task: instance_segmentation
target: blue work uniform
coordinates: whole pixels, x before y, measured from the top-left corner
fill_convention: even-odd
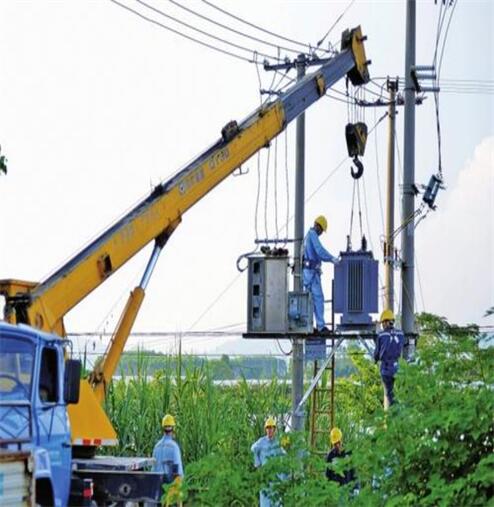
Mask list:
[[[398,359],[402,356],[404,344],[404,336],[402,331],[393,328],[381,331],[378,335],[376,347],[374,353],[374,359],[376,362],[380,361],[380,371],[384,389],[385,402],[385,406],[393,404],[394,400],[393,387],[394,389],[394,378],[398,370]]]
[[[312,227],[307,234],[304,241],[303,274],[303,278],[304,290],[311,291],[314,308],[314,312],[317,330],[321,330],[325,327],[324,312],[324,296],[321,283],[321,262],[327,262],[338,263],[337,258],[327,251],[322,245],[317,234],[316,230]]]
[[[171,435],[164,435],[156,444],[153,451],[153,457],[156,461],[152,470],[155,472],[160,472],[165,474],[165,482],[170,483],[178,476],[183,477],[184,474],[183,469],[181,454],[179,446],[175,441]]]
[[[251,450],[254,455],[254,464],[256,468],[264,465],[270,457],[281,455],[285,453],[281,447],[277,438],[273,438],[271,439],[266,436],[259,438],[251,447]],[[281,502],[272,502],[269,498],[265,490],[260,490],[260,507],[281,507]]]

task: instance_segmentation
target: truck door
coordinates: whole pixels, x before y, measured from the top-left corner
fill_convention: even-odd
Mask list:
[[[51,346],[44,346],[41,353],[38,390],[39,408],[38,414],[39,430],[38,436],[39,440],[38,445],[48,451],[52,475],[52,482],[55,499],[62,505],[66,505],[69,493],[71,469],[71,451],[70,432],[66,407],[63,400],[62,392],[63,350],[55,344]]]

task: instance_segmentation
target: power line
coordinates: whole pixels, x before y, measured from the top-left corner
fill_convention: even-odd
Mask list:
[[[437,58],[439,43],[444,22],[446,18],[448,5],[446,3],[444,10],[444,14],[441,19],[441,13],[443,4],[441,4],[438,20],[438,25],[435,50],[434,52],[433,65],[436,70],[436,75],[435,84],[436,90],[439,90],[439,83],[443,57],[450,26],[458,0],[456,0],[451,9],[442,44],[439,61],[439,65],[437,65]],[[441,128],[439,110],[439,91],[434,91],[434,98],[436,121],[437,138],[438,148],[438,170],[439,176],[442,180],[442,155]]]
[[[459,0],[456,0],[453,5],[451,11],[451,12],[446,28],[445,34],[443,39],[443,43],[439,60],[439,64],[437,70],[437,81],[439,81],[442,64],[443,57],[449,30],[456,6]]]
[[[494,90],[470,90],[448,89],[441,89],[441,92],[449,94],[456,94],[477,95],[492,95],[494,94]]]
[[[195,327],[210,310],[223,296],[234,284],[239,278],[242,273],[238,273],[235,277],[227,286],[213,301],[201,314],[193,323],[189,328],[189,332]]]
[[[226,355],[231,358],[249,358],[253,357],[266,358],[283,358],[288,354],[280,353],[227,353],[187,353],[181,352],[182,358],[220,358]],[[176,358],[175,354],[164,353],[152,351],[144,351],[143,349],[139,349],[138,353],[139,357],[147,358],[148,357],[169,357]],[[89,356],[101,356],[105,354],[97,352],[80,351],[79,354]],[[128,354],[135,351],[127,351],[122,353],[125,354],[129,357],[135,354]]]
[[[156,337],[160,336],[167,337],[173,337],[186,336],[190,335],[194,337],[204,336],[211,337],[216,337],[217,335],[215,331],[209,330],[211,331],[191,331],[187,332],[165,331],[156,331],[138,332],[138,331],[130,333],[129,338],[150,337]],[[108,332],[102,333],[90,331],[84,332],[75,332],[67,333],[67,338],[77,338],[86,337],[91,338],[104,336],[105,337],[111,337],[113,334]],[[479,329],[494,329],[494,324],[474,325]],[[231,332],[233,333],[224,332],[224,337],[230,337],[241,336],[243,332]],[[150,341],[145,343],[151,343]]]
[[[417,256],[417,252],[415,250],[415,263],[417,270],[417,276],[419,284],[420,294],[422,302],[422,307],[424,312],[426,312],[425,302],[423,294],[422,284],[421,279],[418,262]]]
[[[188,12],[193,15],[222,28],[226,30],[241,36],[255,41],[270,46],[290,52],[297,54],[301,51],[296,50],[275,44],[245,33],[230,27],[219,22],[195,11],[185,6],[174,0],[167,0],[172,4]],[[265,56],[263,53],[258,53]],[[273,57],[268,56],[269,58]]]
[[[208,37],[210,37],[218,41],[236,48],[250,53],[254,53],[254,50],[250,48],[234,43],[226,39],[216,36],[187,23],[156,8],[150,5],[142,0],[134,0],[138,3],[142,5],[156,13],[186,27]],[[280,59],[271,55],[261,52],[255,51],[259,54],[267,58],[273,59],[279,61]],[[172,0],[168,0],[174,3],[176,3]],[[189,10],[185,6],[184,9]],[[200,16],[199,14],[196,15]]]
[[[339,22],[347,11],[348,11],[355,1],[356,0],[351,0],[347,7],[344,10],[336,20],[331,26],[321,40],[318,41],[317,45],[318,49],[324,41]]]
[[[202,0],[205,4],[242,23],[252,27],[256,29],[285,41],[301,46],[309,50],[313,50],[311,46],[293,39],[288,38],[263,28],[248,21],[225,10],[206,0]]]
[[[125,9],[139,17],[149,22],[174,33],[189,40],[199,44],[208,48],[243,61],[250,63],[254,63],[253,60],[247,58],[227,50],[218,47],[182,33],[158,21],[148,17],[141,13],[121,3],[117,0],[108,0],[111,2]]]
[[[381,190],[380,173],[379,155],[378,146],[378,135],[376,130],[376,134],[374,135],[375,145],[376,170],[378,187],[378,191],[380,208],[382,226],[382,230],[385,231],[384,220],[383,202]],[[376,123],[376,110],[374,107],[374,120]]]

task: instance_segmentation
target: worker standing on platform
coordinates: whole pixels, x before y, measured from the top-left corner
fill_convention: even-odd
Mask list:
[[[174,430],[176,425],[174,417],[167,413],[162,420],[162,426],[164,435],[156,444],[153,451],[153,457],[156,461],[153,467],[153,471],[165,474],[165,482],[168,483],[175,481],[179,484],[184,474],[182,462],[181,453],[179,446],[173,437]]]
[[[315,219],[314,226],[311,227],[304,240],[303,267],[303,280],[304,290],[311,292],[313,302],[316,325],[315,332],[320,334],[330,332],[325,324],[324,315],[324,296],[321,283],[321,266],[322,262],[331,262],[335,265],[339,263],[338,258],[329,253],[321,244],[319,237],[322,233],[327,231],[327,221],[324,216],[320,216]]]
[[[383,329],[378,335],[374,356],[375,362],[381,361],[380,370],[384,392],[384,410],[388,410],[389,406],[394,403],[394,396],[393,392],[395,376],[398,370],[398,359],[403,355],[404,341],[404,336],[402,331],[394,328],[395,317],[391,310],[387,309],[381,313],[380,321]]]
[[[276,430],[276,420],[272,417],[268,417],[265,422],[265,429],[266,435],[257,440],[252,446],[251,450],[254,456],[254,465],[257,469],[262,466],[267,462],[269,458],[282,455],[284,452],[278,440],[275,436]],[[272,502],[269,497],[266,490],[261,490],[260,495],[260,507],[281,507],[281,502]]]
[[[330,437],[331,449],[326,458],[326,462],[329,464],[333,463],[338,458],[343,458],[351,454],[343,450],[342,441],[343,436],[341,430],[335,426],[330,433]],[[336,482],[340,485],[344,485],[355,480],[355,474],[353,469],[345,470],[342,475],[335,472],[329,467],[326,468],[326,478]]]

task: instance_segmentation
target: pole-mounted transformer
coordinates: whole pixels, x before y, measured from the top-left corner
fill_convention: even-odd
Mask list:
[[[378,261],[373,258],[372,252],[367,250],[365,235],[362,239],[361,249],[357,251],[352,251],[349,245],[346,252],[340,252],[341,261],[335,266],[334,301],[334,312],[341,314],[340,322],[337,326],[337,330],[346,331],[352,330],[363,331],[374,330],[374,325],[370,314],[378,312]]]

